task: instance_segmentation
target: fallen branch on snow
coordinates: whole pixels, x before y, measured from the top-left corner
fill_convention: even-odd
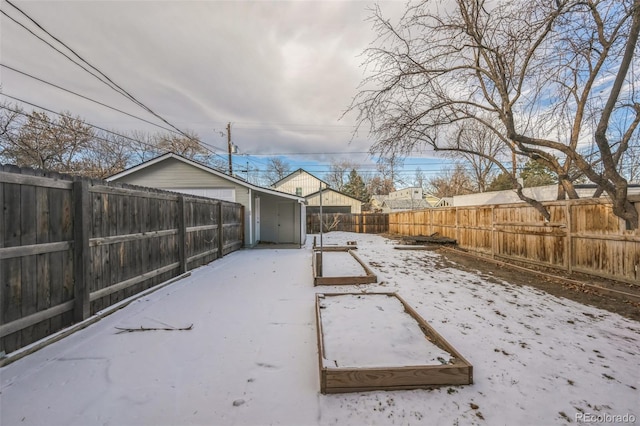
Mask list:
[[[193,324],[189,325],[189,326],[181,328],[172,327],[156,328],[148,328],[142,326],[138,328],[128,328],[114,327],[119,330],[117,334],[132,332],[151,331],[187,331],[193,329]]]

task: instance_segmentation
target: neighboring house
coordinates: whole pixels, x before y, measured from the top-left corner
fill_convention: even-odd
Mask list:
[[[299,169],[271,185],[276,190],[305,197],[307,204],[307,214],[319,212],[320,198],[319,194],[321,189],[323,194],[322,199],[323,209],[323,213],[362,213],[362,202],[348,195],[330,188],[328,183],[318,178],[302,169]]]
[[[306,197],[308,214],[319,213],[320,207],[320,193],[322,193],[322,203],[323,213],[361,213],[363,203],[359,200],[348,195],[329,188],[307,195]]]
[[[423,198],[433,207],[437,205],[440,201],[441,199],[430,193],[424,193]]]
[[[107,178],[106,180],[202,196],[240,203],[244,206],[245,247],[253,247],[259,242],[295,244],[304,245],[306,238],[306,209],[304,198],[253,185],[241,179],[227,175],[200,163],[172,153],[167,153]]]
[[[412,199],[416,200],[423,199],[423,192],[422,188],[418,187],[410,187],[391,192],[388,194],[389,199]]]
[[[318,178],[302,169],[298,169],[271,185],[276,190],[298,196],[306,197],[308,195],[329,187],[328,183]]]
[[[422,199],[400,198],[394,198],[396,199],[389,198],[383,202],[381,209],[383,213],[391,213],[403,211],[414,210],[420,210],[429,208],[433,207],[426,200]]]
[[[473,194],[454,196],[451,206],[466,206],[496,204],[502,204],[519,203],[524,202],[518,196],[514,190],[505,190],[501,191],[496,191]],[[558,185],[554,184],[552,185],[524,188],[523,192],[526,196],[534,199],[538,201],[553,201],[557,200],[558,192]],[[594,194],[596,190],[596,185],[590,184],[577,184],[575,188],[580,198],[591,198]],[[630,196],[640,194],[640,185],[631,184],[628,188],[628,193]],[[606,196],[605,192],[602,197]]]
[[[429,208],[439,201],[439,199],[429,194],[426,194],[431,198],[427,199],[421,187],[409,187],[400,190],[391,192],[386,196],[373,196],[371,200],[372,211],[380,211],[384,213],[389,213],[410,210],[416,210]],[[434,201],[433,205],[430,201]]]
[[[382,210],[382,206],[385,200],[386,200],[390,197],[387,195],[372,195],[369,202],[371,212],[381,212]]]
[[[444,197],[440,199],[439,200],[436,204],[433,205],[434,208],[441,207],[449,207],[453,206],[453,197]]]

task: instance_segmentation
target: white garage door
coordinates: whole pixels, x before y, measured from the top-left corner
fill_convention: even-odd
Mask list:
[[[194,188],[190,189],[171,189],[174,191],[183,193],[187,194],[201,196],[216,199],[227,201],[235,202],[236,201],[234,188]]]

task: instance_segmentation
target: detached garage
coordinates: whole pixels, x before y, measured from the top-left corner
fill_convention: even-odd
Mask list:
[[[306,213],[305,198],[253,185],[241,179],[228,175],[197,162],[173,153],[167,153],[107,178],[107,181],[112,181],[167,190],[240,203],[244,206],[245,247],[252,247],[260,242],[303,245],[306,239]]]
[[[348,195],[332,189],[328,188],[305,196],[308,204],[308,213],[319,213],[320,205],[320,196],[322,196],[323,213],[362,213],[362,202]]]

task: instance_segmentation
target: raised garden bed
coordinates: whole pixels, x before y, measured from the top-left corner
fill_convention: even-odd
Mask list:
[[[325,251],[321,253],[318,249],[313,251],[313,262],[314,285],[352,285],[373,283],[377,282],[377,276],[373,272],[356,254],[351,248],[345,247],[338,250]]]
[[[319,355],[320,385],[322,393],[333,393],[426,388],[444,385],[464,385],[473,383],[473,367],[439,334],[406,303],[401,297],[394,293],[337,293],[337,294],[316,294],[316,314]]]

